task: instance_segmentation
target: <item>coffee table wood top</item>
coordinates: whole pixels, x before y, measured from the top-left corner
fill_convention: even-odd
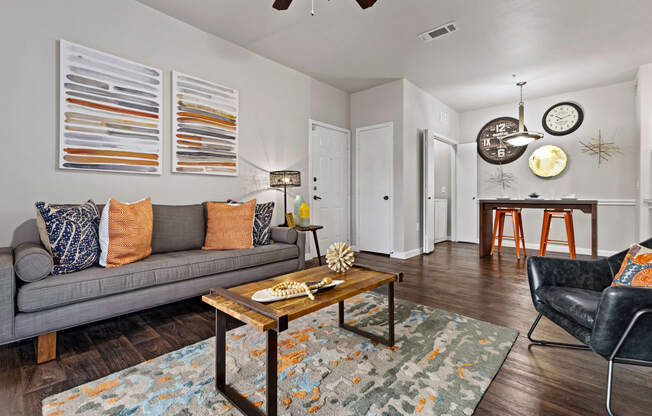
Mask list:
[[[342,284],[332,289],[315,294],[315,301],[311,300],[306,296],[273,302],[264,304],[276,310],[279,316],[288,315],[288,322],[359,294],[402,279],[402,274],[378,271],[359,266],[355,266],[346,273],[342,274],[333,273],[325,266],[321,266],[242,285],[228,289],[229,291],[249,299],[256,291],[271,287],[278,283],[290,280],[300,282],[320,281],[326,277],[330,277],[334,280],[345,280]],[[260,331],[266,331],[277,326],[276,320],[252,310],[246,306],[213,293],[202,296],[202,300],[206,303]]]

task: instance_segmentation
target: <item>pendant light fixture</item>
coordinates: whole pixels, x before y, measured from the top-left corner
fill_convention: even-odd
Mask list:
[[[524,120],[523,86],[527,84],[524,80],[516,84],[520,89],[519,116],[519,131],[508,135],[503,138],[504,141],[513,146],[526,146],[534,141],[542,138],[544,134],[537,132],[525,131]]]

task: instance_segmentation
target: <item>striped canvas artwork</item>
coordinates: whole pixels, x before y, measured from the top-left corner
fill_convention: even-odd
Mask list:
[[[174,71],[172,75],[173,153],[173,172],[185,173],[237,176],[239,171],[238,150],[238,121],[239,95],[238,90]]]
[[[60,39],[60,114],[59,167],[65,169],[77,169],[112,172],[123,172],[153,174],[161,174],[162,108],[162,71]]]

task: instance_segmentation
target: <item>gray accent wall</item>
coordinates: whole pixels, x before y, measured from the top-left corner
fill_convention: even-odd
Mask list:
[[[533,191],[545,198],[556,198],[572,193],[583,199],[597,199],[601,201],[598,212],[599,249],[609,251],[622,250],[638,240],[636,201],[638,197],[640,128],[636,118],[635,82],[631,81],[603,87],[571,92],[532,100],[527,100],[527,87],[525,91],[525,123],[528,129],[544,132],[544,138],[530,145],[522,157],[504,167],[505,171],[513,173],[517,178],[513,188],[508,194],[513,197],[524,197]],[[566,136],[555,136],[545,133],[542,126],[542,116],[551,105],[564,101],[577,102],[584,110],[584,122],[578,130]],[[479,131],[485,123],[496,117],[505,116],[518,117],[518,90],[514,86],[514,103],[461,113],[461,142],[474,142]],[[558,145],[568,154],[568,164],[566,170],[556,178],[544,179],[535,176],[529,169],[528,160],[533,151],[546,144]],[[598,167],[596,157],[583,153],[579,141],[587,142],[598,135],[598,129],[602,130],[602,139],[617,142],[624,155],[615,157]],[[539,210],[524,210],[523,215],[526,242],[537,247],[540,239],[543,213]],[[478,192],[480,197],[495,197],[501,194],[499,187],[486,182],[488,178],[498,167],[478,158]],[[577,249],[590,249],[590,217],[577,211],[573,213]],[[562,222],[553,222],[550,239],[565,239],[565,230]],[[643,240],[649,236],[642,235],[639,239]]]
[[[339,90],[132,0],[113,1],[79,0],[55,1],[24,0],[3,3],[0,19],[0,43],[4,58],[0,70],[3,88],[0,104],[0,135],[2,146],[0,153],[0,247],[38,238],[33,227],[34,202],[40,200],[52,202],[80,202],[90,199],[103,204],[110,196],[122,201],[133,201],[148,196],[157,204],[187,204],[213,200],[256,198],[262,201],[274,200],[282,207],[282,193],[267,189],[267,170],[298,169],[306,176],[308,165],[308,118],[349,128],[349,94]],[[58,131],[58,39],[64,39],[161,69],[164,74],[163,172],[162,176],[65,171],[56,168]],[[236,88],[240,91],[240,142],[241,174],[237,178],[192,175],[171,173],[170,73],[172,69]],[[288,200],[299,192],[307,199],[307,186],[288,191]],[[282,223],[282,209],[276,208],[274,223]]]

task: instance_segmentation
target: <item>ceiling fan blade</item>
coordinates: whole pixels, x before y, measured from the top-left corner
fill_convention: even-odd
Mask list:
[[[293,0],[275,0],[274,5],[273,3],[273,8],[279,10],[287,10],[290,5],[291,5],[292,1]]]
[[[362,9],[366,9],[372,6],[376,3],[377,0],[356,0]]]

